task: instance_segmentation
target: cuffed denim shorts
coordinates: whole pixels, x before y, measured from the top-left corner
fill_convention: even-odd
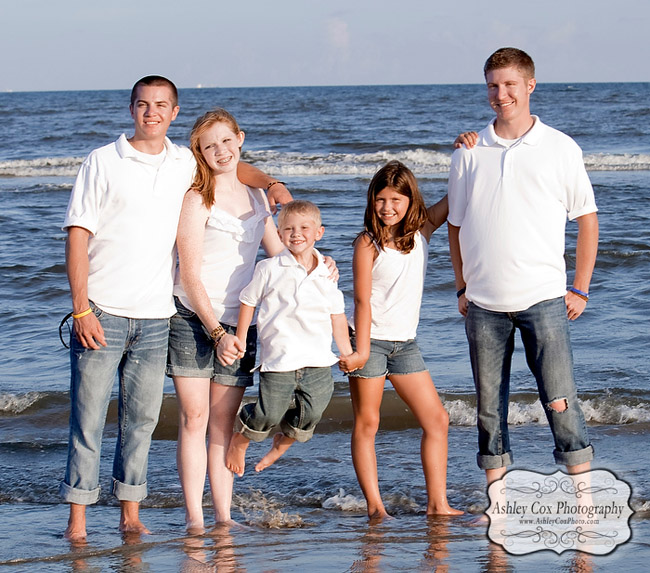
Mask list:
[[[349,375],[355,378],[374,378],[389,377],[393,375],[403,375],[421,372],[428,370],[415,339],[404,341],[390,341],[370,339],[370,355],[368,360],[362,368]],[[356,350],[356,339],[354,331],[350,328],[350,336],[353,349]]]
[[[244,357],[235,361],[231,366],[224,366],[218,361],[213,342],[207,330],[194,312],[188,309],[175,297],[177,312],[170,320],[170,330],[166,374],[172,376],[194,378],[209,378],[213,382],[227,386],[247,387],[253,385],[253,370],[255,363],[257,340],[257,330],[254,325],[250,327],[247,336],[246,349]],[[229,334],[235,334],[236,327],[225,324],[221,324]]]
[[[333,391],[333,379],[330,367],[306,367],[295,371],[281,372],[261,372],[258,398],[257,402],[245,405],[241,410],[236,423],[236,430],[246,437],[257,442],[266,438],[275,426],[279,425],[285,435],[300,442],[306,442],[313,436],[314,430],[330,401]]]

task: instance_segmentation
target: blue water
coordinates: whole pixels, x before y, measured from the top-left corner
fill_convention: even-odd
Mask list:
[[[86,153],[131,131],[127,91],[0,93],[0,356],[0,458],[8,469],[0,477],[0,504],[59,504],[55,488],[64,471],[67,415],[68,357],[58,338],[58,321],[71,309],[64,264],[64,234],[60,229],[75,173]],[[650,305],[650,83],[631,84],[540,84],[533,95],[532,109],[546,123],[571,135],[582,148],[598,204],[601,233],[599,253],[587,311],[572,327],[577,383],[600,463],[633,483],[636,508],[650,509],[650,462],[641,452],[650,434],[648,310]],[[367,183],[375,170],[391,158],[403,161],[415,171],[428,203],[444,195],[453,139],[463,130],[482,128],[492,116],[481,85],[450,86],[378,86],[180,90],[181,112],[168,133],[176,143],[185,143],[195,118],[209,107],[222,106],[234,113],[246,135],[243,158],[286,182],[296,197],[310,198],[321,207],[326,230],[321,249],[336,258],[341,272],[340,288],[351,295],[351,241],[361,227]],[[433,237],[419,333],[420,344],[451,418],[449,477],[454,502],[465,508],[479,501],[482,476],[474,466],[473,391],[462,322],[458,313],[444,227]],[[350,464],[340,465],[342,448],[346,448],[350,419],[344,380],[337,374],[337,401],[317,443],[320,451],[304,447],[302,454],[316,456],[302,471],[301,493],[281,487],[282,466],[277,479],[240,483],[262,488],[266,496],[276,495],[281,506],[299,512],[337,494],[340,487],[361,500]],[[392,412],[384,438],[387,449],[396,436],[409,445],[383,462],[382,487],[394,494],[394,510],[408,513],[424,501],[412,421],[389,393],[386,401]],[[535,398],[535,385],[518,350],[513,375],[513,423],[518,424],[517,458],[533,464],[550,464],[551,437]],[[182,522],[181,498],[174,467],[175,414],[171,381],[166,382],[168,401],[151,460],[152,503],[179,511],[178,523]],[[567,264],[572,269],[576,225],[568,223]],[[410,490],[399,489],[405,467],[416,473]],[[102,471],[103,481],[109,473],[110,447]],[[13,534],[10,525],[0,525],[0,536]],[[285,463],[287,468],[301,460],[299,452]],[[62,523],[54,523],[51,531],[63,530]],[[630,448],[639,448],[639,455],[629,456]]]

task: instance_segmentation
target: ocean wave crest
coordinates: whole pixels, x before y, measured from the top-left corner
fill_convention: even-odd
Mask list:
[[[42,177],[46,176],[65,177],[74,177],[83,161],[84,157],[64,157],[56,158],[46,157],[37,159],[21,160],[0,161],[0,176],[9,177]]]
[[[12,394],[0,394],[0,413],[4,414],[15,415],[22,413],[36,403],[43,397],[43,394],[38,392],[29,392],[20,395]]]
[[[643,171],[650,170],[650,155],[646,154],[617,154],[600,153],[596,154],[588,154],[584,155],[585,168],[589,171]]]
[[[313,153],[285,152],[270,150],[256,150],[243,152],[243,159],[263,170],[278,176],[295,177],[328,176],[372,176],[382,165],[391,160],[398,160],[406,164],[418,175],[447,174],[452,154],[419,148],[411,150],[380,150],[370,153]],[[35,159],[0,161],[0,176],[9,177],[74,177],[83,161],[84,157],[64,157],[56,158],[46,157]],[[598,153],[584,155],[585,164],[588,171],[619,171],[650,170],[650,154],[620,154]]]

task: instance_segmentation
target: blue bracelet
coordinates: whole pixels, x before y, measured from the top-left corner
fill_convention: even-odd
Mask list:
[[[589,297],[589,294],[582,291],[581,291],[573,286],[569,288],[569,291],[573,292],[573,293],[585,298],[586,299],[590,298]]]
[[[456,294],[458,299],[459,298],[466,292],[466,287],[462,287],[462,288],[458,290]]]

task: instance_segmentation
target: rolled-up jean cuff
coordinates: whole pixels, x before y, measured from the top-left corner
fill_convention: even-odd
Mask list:
[[[264,431],[260,431],[254,430],[245,425],[242,421],[239,415],[235,422],[235,431],[239,433],[248,439],[255,442],[260,442],[267,438],[271,432],[272,428],[268,430]]]
[[[483,455],[479,453],[477,455],[477,463],[479,467],[484,470],[497,469],[512,465],[513,461],[513,454],[509,451],[499,455]]]
[[[313,436],[314,428],[307,430],[303,430],[293,427],[284,421],[281,421],[281,428],[284,435],[297,441],[303,443],[309,441]]]
[[[566,452],[562,452],[555,450],[553,452],[556,464],[569,466],[573,466],[588,462],[594,459],[594,448],[590,443],[587,447],[580,450]]]
[[[90,505],[94,504],[98,501],[100,493],[100,486],[92,490],[85,490],[74,488],[63,481],[59,485],[59,493],[65,502],[81,505]]]
[[[147,486],[146,482],[140,485],[131,485],[125,484],[113,478],[113,493],[116,498],[121,501],[126,501],[141,502],[147,495]]]

